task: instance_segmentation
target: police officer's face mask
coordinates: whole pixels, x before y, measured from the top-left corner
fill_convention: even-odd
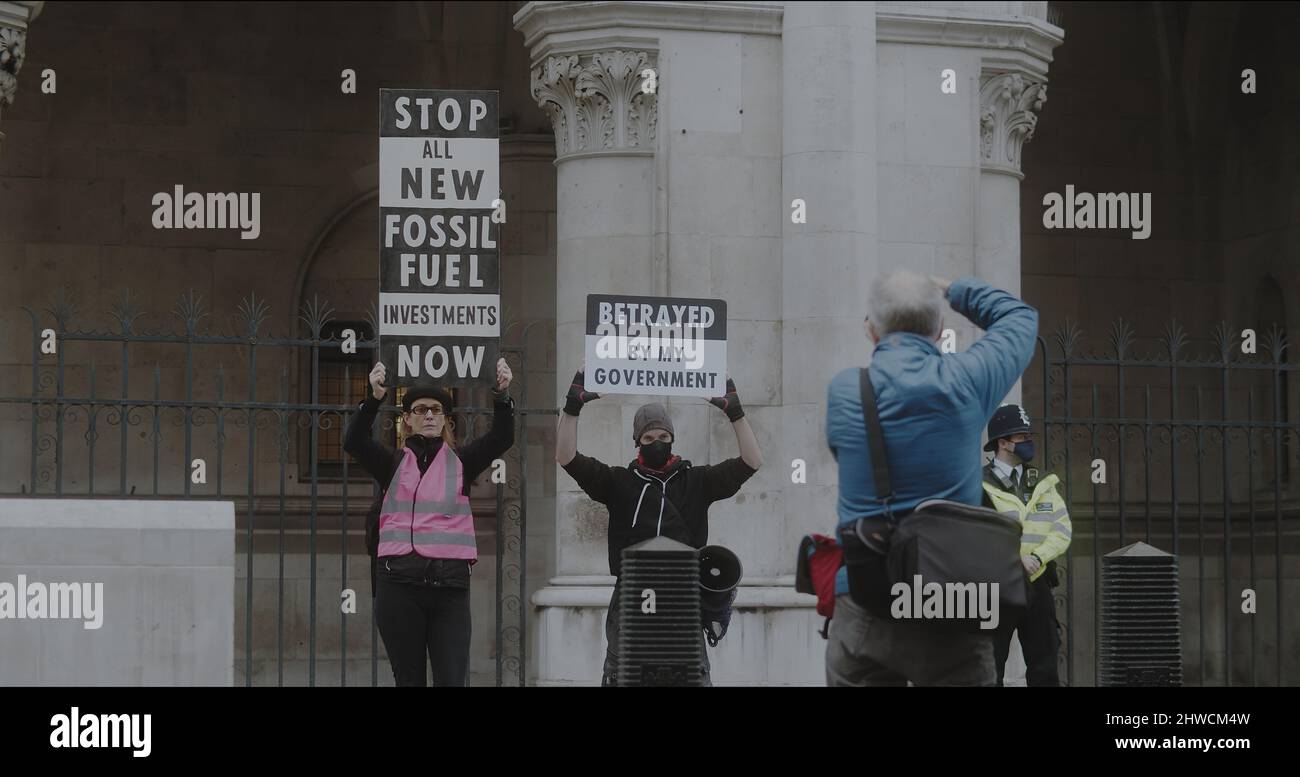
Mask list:
[[[1029,462],[1033,460],[1035,453],[1034,441],[1030,440],[1016,443],[1013,452],[1018,457],[1024,462]]]

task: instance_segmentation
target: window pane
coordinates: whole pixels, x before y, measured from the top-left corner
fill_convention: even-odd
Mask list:
[[[318,394],[320,404],[355,407],[365,395],[368,386],[366,366],[364,362],[322,362],[319,366],[319,381]],[[344,456],[342,446],[346,420],[341,417],[329,429],[319,429],[317,437],[317,461],[321,464],[341,464]]]

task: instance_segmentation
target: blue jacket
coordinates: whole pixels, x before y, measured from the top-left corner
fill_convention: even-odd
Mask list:
[[[1039,313],[1025,302],[970,276],[951,283],[947,296],[951,307],[987,333],[963,352],[943,355],[929,338],[910,333],[891,333],[880,340],[873,353],[870,374],[877,401],[894,494],[892,509],[901,518],[926,499],[942,498],[977,506],[981,504],[981,435],[990,417],[1028,366],[1035,348]],[[826,426],[828,444],[838,463],[837,533],[860,517],[879,514],[859,392],[859,367],[839,371],[828,386]],[[848,592],[844,569],[837,575],[837,594]]]

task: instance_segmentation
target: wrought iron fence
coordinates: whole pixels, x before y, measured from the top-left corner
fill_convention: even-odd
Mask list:
[[[373,307],[361,322],[337,319],[331,306],[314,298],[298,311],[304,337],[276,337],[262,331],[270,309],[252,294],[243,300],[225,331],[217,331],[196,294],[183,296],[166,321],[146,332],[136,324],[145,315],[125,292],[109,312],[116,325],[104,331],[75,327],[73,303],[62,290],[44,316],[26,307],[32,327],[30,394],[0,398],[30,440],[25,468],[0,467],[6,493],[42,496],[229,499],[236,503],[245,578],[242,627],[243,683],[251,685],[272,652],[254,644],[274,634],[275,683],[285,682],[287,622],[306,620],[306,683],[316,684],[320,613],[338,613],[337,630],[322,632],[337,643],[339,684],[348,684],[350,650],[366,651],[371,685],[380,681],[376,627],[361,635],[317,582],[320,549],[337,554],[339,587],[368,569],[361,523],[378,486],[337,450],[337,436],[352,417],[376,350]],[[1300,394],[1282,330],[1265,332],[1256,354],[1243,354],[1239,332],[1222,322],[1208,340],[1192,341],[1181,326],[1171,322],[1159,338],[1138,338],[1129,322],[1113,323],[1103,353],[1087,350],[1082,330],[1069,321],[1049,338],[1039,338],[1036,361],[1024,378],[1026,401],[1041,435],[1044,467],[1060,473],[1075,532],[1056,599],[1063,627],[1062,675],[1071,685],[1096,682],[1100,557],[1138,538],[1180,556],[1183,573],[1185,677],[1202,684],[1283,684],[1295,677],[1297,656],[1289,650],[1300,615],[1287,610],[1285,560],[1300,558],[1300,496],[1296,492]],[[496,684],[525,684],[528,416],[556,414],[555,408],[528,408],[526,342],[533,323],[508,325],[520,345],[502,345],[520,386],[516,444],[507,455],[507,482],[474,490],[474,513],[492,513],[495,554],[493,657]],[[285,562],[292,547],[310,559],[306,605],[288,601]],[[258,558],[274,563],[274,624],[255,621]],[[490,412],[485,391],[457,402],[466,438]],[[340,360],[344,323],[357,330],[356,361]],[[192,462],[210,456],[215,463],[208,483],[195,482]],[[376,423],[381,434],[395,433],[391,407]],[[1255,592],[1256,613],[1243,613],[1242,588]]]
[[[1300,503],[1295,489],[1300,433],[1293,376],[1300,364],[1288,362],[1286,334],[1275,325],[1249,354],[1241,332],[1222,321],[1207,340],[1193,341],[1178,322],[1170,322],[1158,338],[1138,339],[1131,324],[1121,319],[1111,324],[1104,353],[1085,349],[1082,329],[1068,320],[1052,337],[1054,349],[1040,336],[1034,365],[1025,376],[1026,401],[1042,433],[1045,467],[1060,473],[1075,532],[1056,601],[1066,635],[1062,643],[1063,678],[1096,682],[1099,640],[1097,611],[1101,556],[1138,539],[1181,556],[1185,675],[1205,684],[1283,684],[1297,672],[1294,634],[1295,604],[1287,602],[1285,559],[1300,556],[1297,540]],[[1254,612],[1246,612],[1247,589],[1253,593]]]
[[[145,314],[126,290],[108,312],[116,325],[104,330],[74,327],[75,303],[62,288],[45,314],[26,307],[32,328],[30,396],[0,396],[0,408],[9,407],[30,436],[25,483],[11,461],[5,465],[5,492],[12,495],[62,497],[205,498],[235,501],[245,580],[242,627],[244,685],[263,674],[255,665],[255,642],[270,626],[254,622],[258,556],[276,559],[275,683],[285,682],[287,622],[306,620],[306,683],[317,685],[319,619],[327,612],[338,613],[336,640],[339,685],[348,685],[349,647],[357,648],[357,634],[332,591],[324,597],[318,581],[323,542],[338,556],[338,587],[347,591],[359,573],[369,588],[369,562],[364,546],[364,518],[379,486],[341,451],[341,434],[358,408],[371,362],[378,358],[374,305],[353,327],[353,359],[340,359],[346,337],[329,304],[314,298],[302,306],[297,317],[305,337],[278,337],[262,331],[270,312],[265,301],[249,294],[223,331],[212,325],[200,297],[192,291],[180,299],[166,320],[147,332],[136,324]],[[495,547],[495,627],[491,646],[497,684],[526,684],[526,622],[527,416],[556,414],[553,408],[529,409],[526,381],[517,379],[516,444],[506,456],[505,481],[473,489],[474,513],[493,512],[495,526],[489,533]],[[463,439],[474,438],[479,422],[492,414],[485,387],[458,395],[457,426]],[[527,336],[538,321],[505,325],[501,353],[518,377],[528,373]],[[292,547],[309,558],[307,606],[286,601],[286,559]],[[369,628],[369,683],[379,685],[379,649],[373,616]],[[388,404],[376,422],[378,433],[394,439],[396,413]],[[164,433],[175,427],[182,441]],[[515,334],[519,345],[505,344]]]

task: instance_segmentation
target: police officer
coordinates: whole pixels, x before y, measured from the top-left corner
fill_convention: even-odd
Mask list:
[[[1016,518],[1022,522],[1021,556],[1030,584],[1029,606],[1017,623],[1003,618],[995,635],[994,648],[998,685],[1002,683],[1013,630],[1018,632],[1027,667],[1026,681],[1029,686],[1060,686],[1057,659],[1060,643],[1052,588],[1059,584],[1054,559],[1064,553],[1069,546],[1072,530],[1065,503],[1057,489],[1059,479],[1054,473],[1040,479],[1037,470],[1026,466],[1035,456],[1029,416],[1020,405],[1006,404],[997,409],[988,425],[988,441],[983,449],[994,453],[994,457],[983,469],[984,505]]]

